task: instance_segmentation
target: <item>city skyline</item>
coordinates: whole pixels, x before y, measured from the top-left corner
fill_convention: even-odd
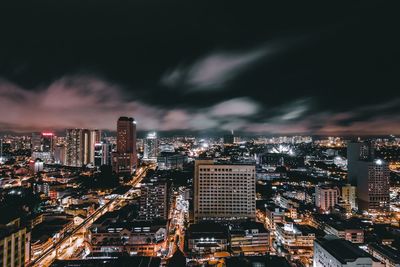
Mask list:
[[[351,3],[345,8],[318,3],[298,4],[291,10],[280,4],[255,4],[251,6],[214,4],[210,9],[208,1],[191,5],[175,1],[168,4],[158,1],[112,4],[102,1],[93,6],[88,3],[61,2],[57,3],[43,2],[20,9],[16,4],[8,3],[2,9],[0,18],[3,41],[0,46],[0,128],[2,132],[62,131],[66,128],[79,127],[114,131],[116,119],[121,116],[132,116],[138,121],[138,131],[154,131],[169,133],[201,133],[234,131],[251,134],[373,135],[400,134],[398,121],[400,100],[396,75],[399,69],[399,41],[393,33],[397,31],[394,8],[373,2]]]
[[[400,67],[399,8],[391,3],[371,0],[338,2],[225,1],[139,0],[38,0],[25,2],[0,0],[0,267],[71,267],[78,266],[219,267],[245,266],[316,267],[400,267],[400,100],[399,79]]]

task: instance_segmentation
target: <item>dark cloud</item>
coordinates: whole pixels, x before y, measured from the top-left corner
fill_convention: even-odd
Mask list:
[[[247,68],[262,58],[266,56],[267,53],[271,53],[273,52],[271,48],[264,48],[252,51],[247,51],[243,53],[235,53],[217,52],[207,56],[191,66],[179,66],[175,69],[169,72],[163,76],[161,82],[168,87],[179,87],[184,90],[193,91],[206,91],[221,90],[226,88],[227,83],[236,77]]]
[[[206,1],[196,3],[185,1],[132,1],[128,2],[90,1],[37,1],[20,5],[10,2],[0,8],[0,130],[30,131],[44,129],[62,129],[66,127],[90,127],[114,130],[117,117],[121,115],[135,116],[142,130],[176,131],[233,130],[256,133],[371,134],[399,133],[400,100],[398,74],[400,70],[400,41],[397,37],[399,19],[394,6],[371,1],[338,2],[333,5],[319,2],[285,4],[260,2],[249,5]]]

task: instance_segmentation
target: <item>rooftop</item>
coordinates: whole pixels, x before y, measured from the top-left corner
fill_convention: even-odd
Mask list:
[[[353,262],[359,258],[371,258],[371,255],[370,255],[352,243],[346,240],[342,239],[334,239],[330,240],[324,239],[318,239],[314,242],[316,242],[322,246],[325,250],[342,263],[344,264],[348,262]]]
[[[265,233],[269,232],[267,231],[262,223],[251,221],[247,221],[236,225],[232,225],[231,232],[240,231],[251,230],[256,229],[260,232],[258,233]]]
[[[250,267],[254,266],[265,267],[273,266],[288,267],[290,266],[286,259],[282,257],[274,256],[239,256],[237,257],[230,257],[226,258],[226,266],[229,267],[233,266]]]
[[[368,248],[371,248],[375,250],[389,258],[392,262],[399,264],[400,264],[400,251],[394,249],[388,246],[375,243],[372,243],[368,245]]]
[[[161,262],[161,258],[156,257],[135,256],[137,257],[129,257],[107,258],[92,259],[82,260],[57,260],[50,266],[55,267],[73,267],[71,266],[88,267],[107,266],[111,267],[116,266],[114,267],[129,266],[137,266],[156,267],[160,266]]]

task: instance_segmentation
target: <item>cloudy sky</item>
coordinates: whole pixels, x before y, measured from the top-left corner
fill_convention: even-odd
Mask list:
[[[376,1],[351,1],[322,4],[318,2],[295,4],[265,4],[266,1],[236,4],[231,1],[138,1],[37,1],[33,4],[0,4],[0,131],[26,132],[40,130],[61,130],[71,127],[83,127],[115,130],[118,116],[133,116],[138,122],[138,130],[154,130],[168,132],[222,132],[231,130],[259,134],[357,134],[400,134],[400,45],[398,8]]]

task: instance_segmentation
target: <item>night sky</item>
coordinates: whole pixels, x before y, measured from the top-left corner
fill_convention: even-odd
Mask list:
[[[71,127],[83,127],[115,130],[117,117],[123,115],[136,117],[139,131],[153,130],[169,132],[222,132],[231,130],[257,134],[307,134],[334,135],[400,134],[400,25],[399,6],[382,1],[323,1],[316,2],[250,1],[137,1],[68,1],[54,0],[0,4],[0,131],[27,132],[37,130],[60,130]]]

